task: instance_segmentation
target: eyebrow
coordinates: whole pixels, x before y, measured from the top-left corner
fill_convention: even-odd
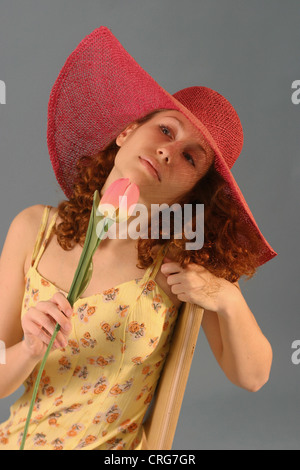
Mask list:
[[[175,119],[178,123],[181,129],[184,130],[184,125],[178,118],[174,116],[169,115],[164,117],[168,118],[172,118]],[[208,156],[208,152],[205,149],[201,144],[197,143],[196,146]]]

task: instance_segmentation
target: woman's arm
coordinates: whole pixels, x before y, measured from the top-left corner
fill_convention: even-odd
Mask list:
[[[24,341],[22,341],[10,347],[6,350],[5,359],[5,364],[0,364],[0,398],[4,398],[10,395],[20,387],[30,374],[38,362],[40,357],[33,357],[29,352]]]
[[[38,205],[27,208],[15,217],[11,224],[5,241],[0,260],[0,297],[1,301],[0,316],[0,340],[4,342],[6,349],[5,364],[0,364],[0,398],[7,396],[15,391],[25,380],[42,357],[45,351],[51,335],[56,320],[66,329],[69,319],[61,312],[60,308],[65,311],[70,306],[63,294],[57,293],[53,298],[53,302],[40,302],[41,306],[37,316],[41,319],[39,326],[33,321],[35,308],[29,309],[21,321],[21,312],[25,286],[24,273],[24,265],[27,255],[32,252],[44,208]],[[65,341],[66,331],[62,330],[57,336],[57,340]],[[55,348],[62,347],[57,341]],[[50,333],[45,336],[45,329]],[[50,325],[49,317],[53,319]]]
[[[236,385],[253,392],[257,391],[268,381],[272,362],[272,349],[270,343],[263,334],[256,321],[245,300],[241,294],[239,299],[232,299],[221,313],[205,310],[202,322],[202,326],[208,341],[215,357],[228,379]]]
[[[5,343],[6,351],[6,364],[0,364],[0,397],[2,398],[17,389],[35,366],[35,361],[29,360],[28,355],[24,353],[23,334],[21,322],[21,311],[25,285],[24,276],[24,264],[26,256],[29,251],[29,246],[33,247],[34,243],[31,231],[35,230],[37,235],[38,227],[34,227],[35,216],[39,208],[35,206],[24,210],[15,217],[10,225],[0,258],[0,297],[1,301],[0,318],[0,340]]]
[[[238,286],[227,281],[216,277],[204,268],[195,264],[188,265],[186,269],[182,269],[177,262],[163,264],[161,270],[166,276],[173,293],[177,295],[179,300],[196,304],[204,308],[205,312],[202,323],[208,341],[217,361],[228,378],[235,384],[250,391],[257,391],[266,383],[269,377],[272,361],[272,350],[270,344],[261,331]]]

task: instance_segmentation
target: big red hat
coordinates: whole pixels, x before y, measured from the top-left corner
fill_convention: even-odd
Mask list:
[[[263,264],[277,255],[261,233],[249,208],[230,170],[240,154],[243,144],[243,130],[237,113],[227,99],[217,92],[207,87],[199,86],[185,88],[172,95],[162,88],[128,53],[108,28],[100,27],[84,38],[67,59],[52,89],[49,101],[47,138],[50,157],[57,180],[67,197],[71,197],[74,178],[76,171],[76,163],[81,156],[94,154],[103,149],[130,123],[157,109],[173,109],[182,112],[202,134],[215,152],[215,168],[225,181],[227,194],[238,207],[242,218],[247,223],[249,230],[257,236],[259,242],[258,265]]]

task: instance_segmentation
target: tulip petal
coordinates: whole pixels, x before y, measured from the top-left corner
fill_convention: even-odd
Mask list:
[[[125,192],[131,181],[127,178],[120,178],[112,183],[105,192],[101,199],[100,204],[102,204],[106,203],[111,204],[115,207],[117,208],[119,205],[119,195],[123,195]]]
[[[133,183],[132,184],[128,178],[120,178],[112,183],[105,192],[101,199],[97,211],[97,215],[101,214],[119,223],[125,222],[133,212],[140,195],[139,189],[137,185]],[[130,212],[129,208],[130,205]]]

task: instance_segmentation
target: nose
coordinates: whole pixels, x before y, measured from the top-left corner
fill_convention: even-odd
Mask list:
[[[170,144],[162,146],[160,146],[157,150],[157,154],[161,159],[167,163],[169,163],[174,159],[176,154],[179,153],[179,148],[177,148],[174,144],[170,143]]]
[[[165,148],[161,148],[157,149],[157,155],[163,160],[168,163],[170,159],[169,151]]]

